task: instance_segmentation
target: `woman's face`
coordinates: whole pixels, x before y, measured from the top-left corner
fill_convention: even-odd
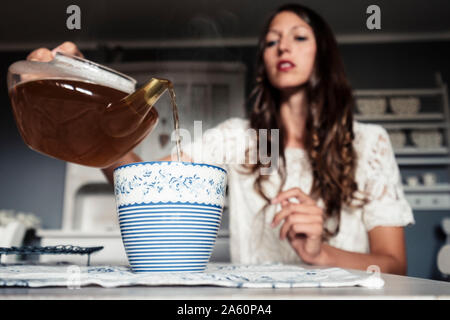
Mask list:
[[[284,11],[275,16],[270,25],[265,41],[266,46],[263,55],[266,72],[270,82],[274,87],[280,90],[298,87],[306,83],[309,79],[313,71],[316,52],[316,40],[312,28],[303,20],[299,16],[292,12]]]

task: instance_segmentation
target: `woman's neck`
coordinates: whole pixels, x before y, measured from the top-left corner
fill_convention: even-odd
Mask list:
[[[285,147],[294,148],[304,148],[304,141],[303,139],[304,135],[307,106],[307,101],[305,91],[302,87],[302,89],[290,90],[281,91],[281,98],[280,111],[282,120],[287,134]]]

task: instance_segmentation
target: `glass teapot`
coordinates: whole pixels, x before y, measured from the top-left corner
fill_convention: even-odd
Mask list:
[[[158,112],[153,106],[159,98],[171,85],[170,81],[163,79],[153,79],[135,92],[136,81],[130,77],[85,59],[58,52],[51,62],[21,61],[13,63],[8,70],[8,90],[16,123],[24,142],[33,150],[58,159],[88,166],[103,168],[111,165],[135,147],[151,132],[158,122]]]

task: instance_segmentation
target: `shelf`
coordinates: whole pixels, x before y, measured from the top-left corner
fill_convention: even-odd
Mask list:
[[[425,206],[419,206],[414,204],[410,204],[412,209],[415,211],[429,211],[433,212],[433,211],[437,212],[446,211],[450,210],[450,206],[431,206],[433,205]]]
[[[407,193],[427,193],[446,192],[450,192],[450,184],[444,183],[446,184],[438,184],[431,186],[426,186],[422,185],[416,186],[411,186],[405,185],[403,186],[403,190]]]
[[[405,144],[398,144],[394,151],[397,163],[407,176],[408,170],[417,169],[424,173],[438,168],[440,173],[443,168],[447,171],[450,167],[450,115],[447,88],[438,75],[436,88],[406,89],[378,89],[354,90],[355,99],[364,98],[383,98],[389,106],[390,99],[396,97],[415,97],[420,99],[422,109],[418,112],[411,114],[394,114],[391,109],[387,108],[383,114],[367,114],[355,113],[354,119],[362,122],[375,123],[382,126],[394,139],[393,130],[404,131]],[[421,184],[415,186],[403,185],[406,199],[414,210],[437,211],[450,210],[450,185],[447,174],[440,178],[442,182],[428,186]],[[428,144],[424,147],[418,147],[413,143],[411,133],[421,130],[436,130],[442,135],[442,144]]]
[[[429,158],[413,157],[409,158],[405,157],[397,157],[396,160],[398,165],[422,166],[443,165],[449,165],[450,163],[450,158],[442,158],[444,157],[436,158]]]
[[[447,127],[446,123],[441,122],[439,123],[392,123],[380,124],[387,130],[400,130],[404,129],[421,130],[428,130],[443,129]]]
[[[369,89],[365,90],[363,89],[358,90],[354,90],[353,93],[356,97],[361,96],[370,96],[375,97],[384,96],[382,97],[391,96],[428,96],[441,95],[444,91],[440,88],[431,88],[427,89]]]
[[[441,113],[420,113],[416,114],[406,115],[388,114],[374,115],[369,115],[355,114],[355,119],[359,121],[372,121],[376,122],[383,121],[421,121],[428,120],[426,121],[437,120],[444,120],[444,115]]]
[[[407,147],[399,149],[394,149],[395,154],[400,156],[401,155],[445,155],[449,154],[449,148],[445,147],[429,148],[425,149],[421,149],[414,147]]]
[[[450,210],[450,194],[446,193],[442,193],[438,194],[434,193],[420,192],[422,193],[405,193],[405,197],[408,202],[414,210],[428,210],[433,211],[446,210]]]

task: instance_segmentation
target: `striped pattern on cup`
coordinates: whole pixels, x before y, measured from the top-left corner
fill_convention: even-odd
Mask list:
[[[134,272],[168,271],[188,272],[204,270],[213,250],[221,219],[222,208],[212,205],[184,203],[162,203],[160,204],[135,204],[119,208],[119,222],[123,241],[129,262]]]

